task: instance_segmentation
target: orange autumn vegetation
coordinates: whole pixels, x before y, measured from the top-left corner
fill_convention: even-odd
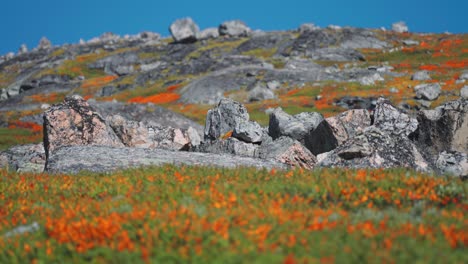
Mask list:
[[[99,87],[107,84],[118,78],[117,76],[113,75],[109,75],[107,76],[99,77],[88,79],[83,82],[81,86],[82,88]]]
[[[129,100],[128,101],[128,102],[133,103],[147,103],[162,104],[169,103],[177,101],[180,97],[180,95],[176,93],[159,93],[161,94],[157,94],[150,96],[145,97],[141,96],[136,97]]]
[[[38,124],[32,122],[14,121],[10,121],[8,127],[9,129],[13,129],[20,128],[27,129],[34,133],[42,133],[42,126]]]

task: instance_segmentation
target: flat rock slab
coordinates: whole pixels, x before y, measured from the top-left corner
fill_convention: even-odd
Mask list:
[[[45,170],[52,173],[69,173],[74,174],[81,171],[102,172],[108,172],[120,169],[152,165],[157,166],[167,164],[205,166],[209,166],[229,168],[244,167],[250,167],[270,169],[274,168],[287,170],[288,166],[277,162],[245,157],[241,157],[224,154],[199,153],[195,152],[177,152],[159,149],[155,150],[147,149],[126,148],[102,146],[72,146],[59,148],[50,156]]]

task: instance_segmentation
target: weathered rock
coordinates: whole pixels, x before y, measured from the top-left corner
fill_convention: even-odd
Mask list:
[[[265,87],[257,85],[257,86],[248,93],[248,101],[251,102],[269,100],[277,98],[273,91]]]
[[[42,37],[39,42],[38,47],[37,45],[37,49],[42,50],[46,50],[51,48],[52,46],[51,42],[46,37]]]
[[[406,39],[408,40],[403,40],[402,43],[407,46],[416,46],[420,44],[419,41],[417,41],[410,39]]]
[[[160,149],[148,149],[100,146],[72,146],[60,148],[49,157],[46,170],[51,173],[77,173],[81,171],[88,171],[106,173],[119,169],[152,165],[160,165],[169,164],[199,166],[209,166],[230,168],[245,167],[253,167],[261,169],[270,169],[274,168],[286,170],[287,166],[281,163],[277,162],[253,158],[233,156],[234,155],[191,152],[177,152]]]
[[[40,226],[35,220],[32,224],[26,225],[22,225],[18,226],[11,230],[7,232],[3,235],[4,238],[8,238],[20,235],[27,233],[34,233],[39,231],[40,230]]]
[[[433,110],[424,110],[419,112],[417,117],[419,125],[418,129],[414,135],[414,139],[420,147],[433,156],[434,156],[443,151],[456,151],[464,153],[468,153],[468,102],[465,98],[460,100],[448,102],[440,106]]]
[[[259,156],[264,159],[272,159],[285,164],[289,165],[293,167],[298,167],[306,169],[313,169],[317,162],[316,157],[304,146],[300,142],[289,137],[280,137],[273,141],[260,145],[259,152]]]
[[[415,72],[411,77],[411,81],[412,80],[420,81],[431,80],[431,78],[428,73],[427,71],[417,71],[419,72]]]
[[[134,69],[133,65],[117,65],[113,70],[118,76],[122,76],[127,75],[134,73]]]
[[[458,78],[458,80],[468,80],[468,71],[463,71],[465,72],[462,72]]]
[[[109,56],[98,60],[93,63],[88,64],[88,67],[92,69],[103,69],[106,73],[111,74],[124,75],[129,74],[133,72],[133,64],[139,63],[139,56],[134,52],[128,52],[124,53],[121,53]]]
[[[314,60],[321,61],[365,61],[365,58],[363,54],[356,50],[351,48],[339,47],[328,47],[324,48],[317,49],[312,52],[307,53],[307,57],[308,57]]]
[[[250,143],[261,143],[262,141],[263,129],[257,122],[251,121],[248,122],[243,122],[237,123],[233,131],[232,136],[245,142]]]
[[[11,170],[18,172],[29,172],[42,173],[44,170],[46,159],[44,148],[42,143],[38,144],[33,144],[16,146],[12,147],[5,151],[0,153],[0,167],[7,167]]]
[[[414,87],[414,90],[416,94],[416,98],[419,99],[427,100],[431,101],[436,100],[439,96],[441,92],[441,87],[438,83],[435,83],[431,84],[421,84]]]
[[[446,174],[454,176],[458,176],[464,178],[468,177],[468,162],[467,153],[456,152],[454,151],[446,152],[448,151],[442,151],[437,158],[436,164],[437,168],[442,174]]]
[[[197,36],[199,32],[199,28],[191,18],[182,18],[184,19],[179,19],[172,23],[169,29],[172,36],[175,42],[194,42],[197,40]]]
[[[206,121],[204,135],[205,140],[214,140],[218,139],[223,136],[227,133],[233,132],[236,127],[241,123],[249,121],[249,115],[246,108],[241,104],[230,99],[222,99],[215,108],[208,111]]]
[[[24,54],[28,52],[28,48],[27,48],[26,44],[22,44],[19,49],[18,51],[18,55]]]
[[[381,77],[379,73],[375,73],[367,76],[364,76],[359,79],[359,83],[362,85],[373,85],[378,81],[384,81],[384,78]]]
[[[259,154],[258,151],[259,145],[243,142],[236,138],[230,137],[231,138],[217,140],[213,141],[207,141],[203,143],[194,149],[194,151],[199,152],[218,154],[230,154],[238,156],[258,158]]]
[[[75,95],[66,98],[63,103],[53,106],[44,113],[44,145],[47,158],[52,152],[63,146],[86,145],[124,146],[123,145],[110,127],[106,123],[104,119],[80,96]]]
[[[389,101],[383,98],[378,98],[376,106],[374,112],[374,125],[380,129],[390,134],[403,136],[407,137],[412,133],[418,128],[418,121],[394,107]]]
[[[302,113],[292,116],[284,112],[281,108],[277,108],[270,114],[269,129],[269,135],[274,139],[284,136],[290,137],[297,140],[303,144],[315,155],[331,150],[337,146],[337,141],[328,123],[326,122],[321,114],[314,112],[306,113]]]
[[[319,165],[326,167],[366,168],[380,168],[403,167],[412,168],[423,171],[430,171],[431,169],[429,165],[425,160],[412,142],[407,137],[396,135],[391,135],[380,129],[374,126],[370,126],[362,131],[357,133],[355,137],[351,138],[331,152],[327,153],[321,155]]]
[[[315,30],[319,29],[321,28],[312,23],[304,23],[306,24],[301,24],[298,30],[300,34],[301,33],[302,33]]]
[[[409,31],[408,27],[405,22],[401,21],[397,22],[392,24],[392,30],[398,33],[404,33]]]
[[[467,85],[463,86],[460,90],[460,96],[464,99],[468,99],[468,86]]]
[[[371,125],[371,119],[369,111],[364,109],[358,109],[346,111],[336,116],[326,118],[326,120],[330,126],[336,139],[337,139],[338,145],[342,144],[357,133],[361,131],[367,127]]]
[[[233,37],[246,37],[251,33],[251,29],[242,21],[238,20],[234,20],[230,21],[227,21],[221,24],[218,29],[220,35],[227,35]]]
[[[218,28],[208,28],[201,31],[198,36],[198,39],[202,40],[207,39],[214,39],[219,37],[219,33]]]
[[[198,145],[200,142],[200,138],[197,132],[192,129],[190,131],[171,127],[152,126],[141,122],[127,120],[121,116],[117,115],[108,118],[107,120],[110,126],[126,147],[149,148],[153,149],[158,148],[172,150],[187,150],[194,146]]]

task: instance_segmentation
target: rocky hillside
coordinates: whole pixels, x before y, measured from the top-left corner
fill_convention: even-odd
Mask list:
[[[81,169],[109,170],[115,167],[173,162],[226,166],[244,165],[266,167],[300,166],[309,169],[318,166],[372,167],[408,167],[425,171],[448,172],[461,176],[467,175],[468,129],[467,107],[468,89],[468,34],[420,34],[408,32],[408,27],[402,22],[394,24],[391,30],[331,26],[320,28],[312,24],[305,24],[294,30],[272,32],[254,31],[241,21],[226,21],[218,27],[201,30],[190,18],[176,20],[170,27],[171,38],[161,38],[158,33],[144,32],[137,35],[121,37],[111,33],[77,44],[54,46],[44,37],[32,51],[23,45],[17,53],[0,56],[0,148],[7,150],[0,155],[0,163],[22,170],[77,171]],[[26,143],[39,143],[39,145],[13,146]],[[132,155],[136,160],[121,161]],[[113,158],[105,160],[98,157],[108,156]]]

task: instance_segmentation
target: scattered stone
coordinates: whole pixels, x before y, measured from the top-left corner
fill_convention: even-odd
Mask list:
[[[218,154],[194,152],[177,152],[160,149],[149,149],[118,147],[99,146],[71,146],[58,149],[49,157],[47,165],[46,171],[50,173],[67,173],[74,174],[83,171],[87,171],[103,173],[108,173],[120,169],[153,165],[158,166],[166,164],[197,166],[209,166],[229,168],[246,167],[252,167],[262,169],[286,169],[289,167],[282,163],[254,158],[236,156],[224,154]]]
[[[389,90],[390,93],[399,93],[399,90],[397,88],[393,87],[392,86]]]
[[[467,155],[468,154],[454,151],[446,152],[448,151],[444,151],[439,154],[436,163],[437,169],[439,169],[442,174],[446,174],[454,176],[458,176],[464,178],[468,177],[468,160]]]
[[[277,97],[276,96],[273,91],[265,87],[257,85],[257,86],[248,93],[248,101],[251,102],[261,101],[274,99]]]
[[[59,148],[65,146],[84,145],[88,146],[93,145],[118,146],[124,146],[102,117],[81,97],[77,95],[72,96],[67,97],[63,103],[50,107],[44,114],[44,144],[46,157]]]
[[[267,86],[268,89],[272,90],[276,90],[280,88],[281,86],[280,82],[275,80],[267,82],[266,86]]]
[[[3,236],[5,238],[13,237],[14,236],[21,235],[27,233],[31,233],[38,232],[40,229],[40,225],[36,222],[31,223],[33,224],[27,225],[22,225],[17,227],[10,231],[6,232]]]
[[[439,153],[445,151],[456,151],[464,153],[467,153],[468,147],[468,101],[464,99],[460,99],[460,100],[448,102],[432,110],[424,110],[419,112],[417,117],[419,126],[414,136],[414,140],[418,145],[432,156],[435,156]]]
[[[19,49],[18,51],[18,55],[20,55],[24,54],[28,52],[28,48],[27,48],[26,44],[22,44]]]
[[[143,32],[139,33],[139,38],[144,40],[149,41],[159,40],[161,36],[160,35],[160,34],[148,31]]]
[[[237,126],[241,123],[249,121],[249,115],[246,108],[241,104],[230,99],[222,99],[215,108],[208,111],[206,121],[204,135],[205,140],[216,140],[222,137],[228,133],[232,133]]]
[[[417,71],[419,72],[415,72],[411,77],[411,80],[422,81],[431,80],[431,78],[427,71]]]
[[[418,121],[394,107],[389,101],[383,98],[378,98],[376,106],[374,112],[373,118],[374,120],[373,124],[378,128],[383,131],[390,134],[403,136],[407,137],[412,133],[418,128]]]
[[[375,82],[378,81],[384,81],[384,78],[381,77],[379,73],[374,73],[374,74],[366,76],[363,77],[359,79],[359,83],[362,85],[375,85]]]
[[[465,72],[462,72],[458,78],[458,80],[468,80],[468,71],[463,71]]]
[[[175,42],[187,43],[196,41],[199,32],[199,28],[192,19],[188,17],[189,18],[185,18],[179,19],[172,23],[169,29],[172,36]]]
[[[357,133],[361,131],[367,127],[371,125],[371,119],[369,111],[364,109],[356,109],[352,110],[346,111],[336,116],[327,118],[326,119],[332,130],[334,135],[338,142],[338,146],[342,144]]]
[[[231,21],[227,21],[221,24],[218,29],[220,35],[227,35],[231,37],[247,37],[251,33],[251,29],[242,21],[238,20],[233,20]]]
[[[119,76],[129,75],[130,74],[134,73],[134,69],[133,65],[119,65],[115,67],[113,71]]]
[[[414,87],[414,90],[416,94],[416,98],[419,99],[427,100],[431,101],[436,100],[439,96],[441,92],[441,88],[440,84],[436,83],[431,83],[433,84],[421,84]]]
[[[404,45],[409,46],[415,46],[419,45],[419,41],[412,40],[410,39],[406,39],[408,40],[404,40],[402,41]]]
[[[301,25],[300,25],[299,29],[299,33],[302,33],[315,30],[319,29],[321,28],[312,23],[306,23]]]
[[[285,164],[289,165],[293,167],[298,167],[306,169],[313,169],[317,162],[316,157],[306,148],[298,141],[288,137],[280,137],[273,141],[271,141],[266,144],[262,144],[259,149],[259,155],[261,158],[269,160],[272,159]]]
[[[199,33],[198,39],[202,40],[207,39],[215,39],[219,37],[219,32],[218,28],[207,28]]]
[[[464,99],[468,99],[468,85],[463,86],[460,90],[460,96]]]
[[[392,24],[392,30],[398,33],[404,33],[409,31],[408,27],[405,22],[401,21],[397,22]]]
[[[269,135],[274,139],[280,138],[282,136],[290,137],[299,141],[304,145],[315,155],[332,150],[337,146],[337,141],[333,134],[332,130],[321,114],[316,112],[302,113],[292,116],[284,112],[281,108],[277,108],[270,114],[269,129]]]
[[[377,102],[376,98],[372,97],[368,97],[368,98],[364,97],[346,96],[336,100],[334,104],[343,108],[348,109],[362,109],[373,110],[375,107]]]
[[[39,42],[37,49],[40,50],[46,50],[51,48],[52,46],[51,42],[46,37],[42,37]]]

